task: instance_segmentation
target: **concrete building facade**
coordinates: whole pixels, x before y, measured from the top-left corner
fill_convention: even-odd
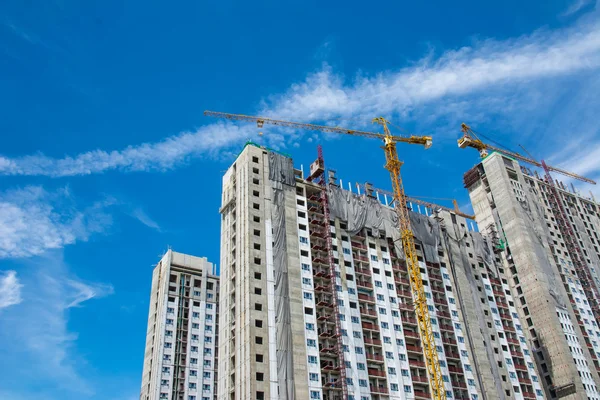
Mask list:
[[[548,197],[550,188],[545,180],[523,167],[515,160],[493,153],[465,174],[465,186],[469,192],[480,230],[495,239],[496,245],[506,246],[506,251],[499,253],[504,265],[502,287],[509,289],[513,295],[508,312],[515,312],[522,323],[517,336],[528,345],[539,372],[544,391],[548,398],[583,399],[600,399],[599,384],[600,333],[599,324],[592,311],[593,301],[585,294],[591,292],[583,287],[557,221],[557,211]],[[596,203],[568,191],[559,183],[558,194],[577,238],[570,238],[578,242],[585,256],[585,263],[592,279],[591,284],[598,285],[600,219]]]
[[[219,280],[215,273],[215,266],[205,259],[168,250],[154,269],[153,275],[140,400],[211,400],[216,399],[218,359]]]
[[[221,308],[218,397],[222,399],[341,399],[345,396],[351,400],[386,399],[431,399],[424,355],[413,304],[408,272],[399,243],[398,221],[393,208],[380,202],[377,196],[353,193],[340,187],[340,182],[332,176],[327,189],[294,167],[290,158],[249,143],[223,177],[221,244]],[[469,230],[465,219],[447,211],[428,211],[426,215],[410,212],[447,399],[545,399],[529,344],[522,333],[522,316],[516,311],[513,290],[505,274],[506,260],[495,251],[493,238]],[[327,192],[329,221],[325,217],[323,190]]]

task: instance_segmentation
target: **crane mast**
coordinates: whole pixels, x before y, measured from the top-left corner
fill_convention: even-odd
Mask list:
[[[385,168],[389,171],[392,182],[394,197],[396,204],[395,210],[399,219],[401,241],[406,258],[407,268],[409,272],[411,286],[413,293],[413,300],[427,365],[432,393],[434,400],[446,399],[445,389],[440,366],[426,297],[415,246],[414,238],[406,205],[406,198],[403,186],[400,170],[403,163],[399,159],[395,142],[387,137],[391,135],[385,119],[377,118],[373,121],[383,126],[386,136],[384,140],[384,147],[386,159]]]
[[[402,164],[397,153],[396,143],[400,142],[412,144],[419,144],[428,149],[433,142],[431,136],[401,135],[392,135],[387,125],[387,121],[382,117],[374,118],[373,122],[383,126],[384,133],[370,132],[337,127],[309,124],[261,117],[210,111],[205,111],[203,115],[237,121],[256,122],[259,129],[268,124],[297,129],[346,134],[383,140],[386,160],[385,167],[389,172],[393,188],[394,198],[399,206],[395,207],[399,220],[401,242],[405,253],[417,319],[423,347],[433,400],[446,400],[446,394],[433,333],[426,297],[415,246],[414,238],[406,205],[406,198],[403,187],[400,171]],[[342,381],[342,388],[345,398],[347,392],[345,388],[346,382]]]

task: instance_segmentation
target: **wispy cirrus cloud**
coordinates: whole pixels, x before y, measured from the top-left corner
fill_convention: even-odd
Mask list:
[[[142,209],[138,207],[131,211],[130,215],[144,225],[156,231],[161,232],[161,228],[158,223],[154,220]]]
[[[8,271],[0,271],[0,310],[7,307],[21,303],[22,300],[21,295],[21,290],[23,286],[17,277],[17,273],[13,269]]]
[[[562,17],[570,16],[578,12],[584,8],[591,5],[596,3],[595,0],[574,0],[561,15]]]
[[[476,121],[494,112],[506,114],[512,110],[526,114],[521,110],[524,106],[532,108],[532,100],[547,101],[547,92],[539,89],[558,79],[596,72],[600,67],[600,25],[596,19],[586,19],[569,28],[557,30],[540,30],[528,35],[502,41],[494,40],[475,41],[471,46],[446,51],[438,57],[429,55],[411,65],[392,71],[383,71],[377,74],[346,79],[325,64],[319,71],[308,75],[304,81],[292,84],[288,90],[267,97],[258,103],[257,112],[270,116],[309,121],[343,120],[353,118],[366,118],[375,115],[400,116],[405,119],[416,118],[433,124],[436,119],[467,115]],[[114,170],[123,171],[159,171],[173,168],[193,158],[222,152],[257,134],[255,127],[218,122],[153,143],[147,143],[113,151],[96,150],[65,158],[52,158],[40,154],[14,158],[0,157],[0,175],[41,175],[55,177],[91,174]],[[293,132],[282,130],[264,137],[270,144],[285,146]]]
[[[104,210],[114,202],[110,199],[100,201],[80,210],[75,209],[70,193],[65,189],[49,192],[40,186],[28,186],[23,188],[10,190],[0,193],[0,259],[4,258],[27,257],[41,254],[50,249],[58,249],[78,241],[86,241],[91,234],[102,232],[112,223],[112,217]]]

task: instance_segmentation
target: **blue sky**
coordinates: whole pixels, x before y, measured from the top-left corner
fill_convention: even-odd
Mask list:
[[[220,177],[249,138],[293,155],[297,164],[308,165],[316,156],[316,144],[323,144],[326,161],[345,181],[370,181],[382,189],[390,188],[379,143],[366,139],[265,128],[262,138],[254,125],[227,123],[202,116],[203,109],[267,116],[375,130],[369,121],[380,114],[410,132],[433,135],[435,145],[427,151],[417,146],[400,145],[406,191],[410,195],[456,198],[466,209],[469,197],[462,187],[462,174],[479,160],[475,151],[455,147],[463,121],[514,150],[521,144],[535,156],[598,180],[600,176],[598,116],[600,112],[600,24],[596,3],[590,0],[479,2],[383,2],[366,6],[364,2],[169,2],[79,2],[68,0],[37,2],[10,0],[0,3],[0,209],[0,352],[3,356],[0,399],[84,399],[133,400],[139,393],[152,267],[168,247],[219,262]],[[586,193],[595,187],[579,186]]]

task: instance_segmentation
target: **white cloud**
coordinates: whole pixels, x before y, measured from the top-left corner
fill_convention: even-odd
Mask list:
[[[107,152],[102,150],[96,150],[84,153],[74,157],[68,157],[61,159],[55,159],[41,155],[26,156],[21,158],[11,159],[0,157],[0,173],[7,175],[40,175],[56,177],[93,174],[111,170],[135,171],[164,170],[185,162],[188,158],[202,154],[211,154],[215,155],[223,148],[242,141],[256,135],[256,130],[245,126],[238,127],[230,123],[217,123],[204,126],[192,132],[185,132],[156,143],[146,143],[136,146],[131,146],[123,150]]]
[[[400,116],[407,119],[416,116],[427,123],[448,115],[463,116],[467,114],[476,120],[495,110],[518,109],[525,104],[532,108],[531,99],[542,101],[546,97],[543,92],[528,93],[528,88],[540,82],[550,83],[557,78],[571,76],[597,70],[600,66],[600,25],[592,19],[580,22],[574,27],[553,31],[541,30],[528,35],[503,41],[491,40],[478,41],[468,47],[447,51],[437,58],[429,55],[415,63],[395,71],[385,71],[372,76],[358,76],[351,80],[345,79],[326,65],[319,71],[309,75],[305,81],[294,84],[286,91],[262,101],[258,111],[267,115],[304,121],[344,121],[357,118],[368,122],[373,115]],[[154,143],[147,143],[116,151],[96,150],[60,159],[39,155],[12,158],[0,157],[0,173],[7,175],[42,175],[55,177],[90,174],[113,170],[130,171],[168,170],[195,157],[216,154],[238,145],[245,139],[256,137],[257,129],[249,124],[234,125],[228,122],[219,122]],[[290,135],[297,133],[279,129],[277,134],[264,135],[271,145],[285,147]],[[489,92],[499,92],[499,97],[489,96]]]
[[[2,380],[2,390],[12,394],[17,398],[35,398],[46,393],[79,393],[78,397],[93,395],[95,389],[84,376],[86,361],[77,350],[78,333],[69,329],[69,315],[75,307],[81,307],[89,300],[106,296],[114,293],[111,285],[86,282],[74,276],[64,262],[62,252],[58,251],[21,262],[24,301],[20,304],[3,310],[3,322],[0,326],[0,351],[3,355],[3,364],[16,367],[5,371]],[[29,382],[25,386],[18,382]]]
[[[564,17],[572,15],[578,12],[588,5],[595,4],[595,0],[574,0],[569,6],[569,7],[560,15]]]
[[[104,231],[112,222],[111,217],[103,211],[113,201],[109,199],[78,211],[72,205],[72,199],[67,190],[60,190],[53,192],[48,192],[39,186],[29,186],[21,189],[10,190],[0,194],[0,259],[12,257],[26,257],[41,254],[49,249],[57,249],[76,242],[77,240],[86,241],[91,234]]]
[[[0,310],[7,307],[21,303],[22,300],[21,295],[21,289],[23,286],[19,281],[16,271],[12,270],[4,271],[5,272],[0,271]]]
[[[140,208],[135,208],[131,213],[130,215],[144,225],[161,233],[161,229],[158,223],[149,216]]]

